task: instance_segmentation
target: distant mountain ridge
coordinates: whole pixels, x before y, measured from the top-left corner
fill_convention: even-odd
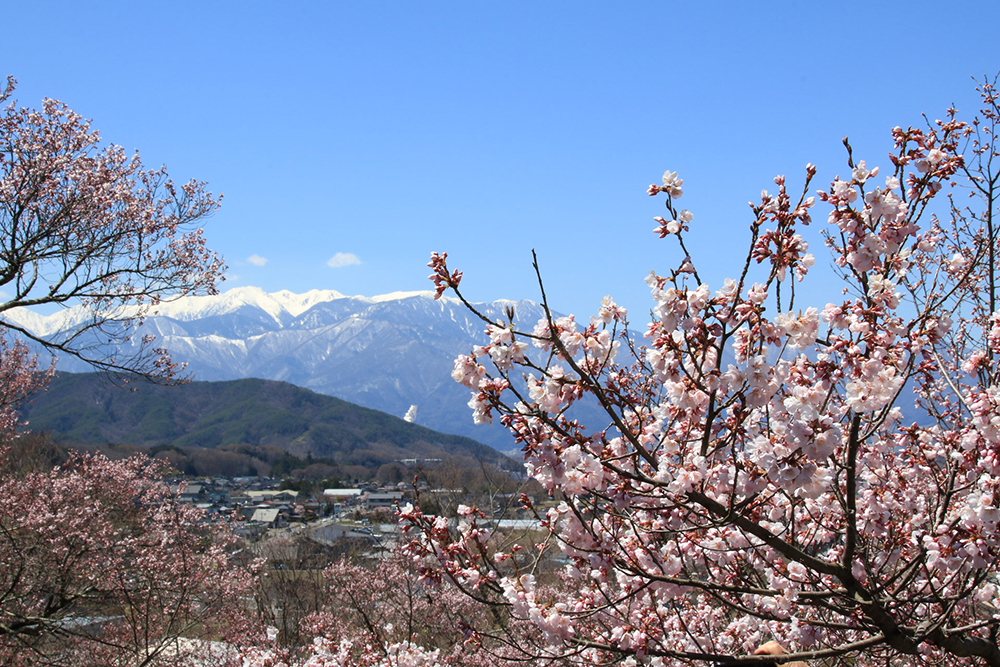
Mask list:
[[[214,296],[186,297],[159,305],[155,314],[148,316],[136,339],[147,333],[157,336],[157,344],[169,349],[175,361],[185,362],[197,380],[212,381],[259,378],[283,381],[398,416],[417,406],[414,422],[442,432],[465,435],[505,451],[513,447],[512,439],[501,427],[474,427],[468,406],[469,392],[450,378],[454,357],[485,341],[484,324],[454,298],[433,299],[433,291],[392,293],[373,297],[347,296],[332,290],[312,290],[301,295],[286,291],[268,293],[256,287],[239,287]],[[49,336],[85,320],[87,311],[74,307],[46,316],[22,309],[9,310],[4,317],[40,335]],[[532,301],[498,301],[477,306],[491,320],[502,319],[508,307],[522,326],[530,328],[544,315],[541,307]],[[61,359],[59,370],[84,373],[90,368],[75,359]]]
[[[229,446],[277,447],[300,458],[313,457],[331,460],[342,466],[357,466],[374,469],[383,464],[406,459],[441,459],[457,465],[473,468],[483,463],[510,465],[496,450],[465,437],[439,433],[380,412],[281,382],[256,379],[215,382],[198,382],[177,386],[162,386],[139,382],[129,392],[95,373],[81,374],[59,373],[47,388],[21,410],[31,429],[49,432],[59,441],[88,445],[110,443],[149,447],[193,447],[214,449]]]

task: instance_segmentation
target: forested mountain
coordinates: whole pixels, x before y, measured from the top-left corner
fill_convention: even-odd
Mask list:
[[[402,459],[439,459],[453,466],[478,467],[484,463],[511,466],[511,462],[491,448],[461,436],[443,434],[389,415],[283,382],[255,379],[215,382],[196,382],[179,386],[163,386],[140,382],[122,388],[99,375],[62,373],[22,411],[30,429],[49,432],[55,441],[91,445],[110,443],[145,447],[160,451],[177,448],[205,448],[260,458],[273,458],[276,448],[302,459],[323,459],[346,470],[361,467],[371,470]]]
[[[186,362],[197,380],[214,381],[256,377],[283,381],[402,417],[415,405],[415,422],[439,431],[465,435],[505,451],[515,446],[502,427],[474,427],[468,406],[469,392],[450,378],[454,357],[485,341],[483,324],[452,298],[432,299],[433,292],[400,292],[374,297],[345,296],[337,292],[316,290],[299,295],[285,291],[268,294],[255,287],[241,287],[216,296],[182,298],[159,306],[156,314],[148,317],[133,340],[138,342],[145,333],[156,336],[156,344],[170,349],[175,361]],[[60,331],[70,331],[87,317],[79,308],[71,308],[46,316],[19,308],[3,316],[38,334],[58,337]],[[530,329],[542,315],[541,307],[530,301],[499,301],[479,306],[491,320],[502,318],[507,309],[512,309],[519,324]],[[61,359],[58,367],[60,371],[83,372],[90,369],[75,359]]]

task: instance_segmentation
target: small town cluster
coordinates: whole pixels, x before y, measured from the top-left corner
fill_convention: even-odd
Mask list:
[[[491,514],[494,526],[539,531],[541,522],[528,515],[518,502],[520,493],[474,493],[466,489],[433,488],[425,482],[386,485],[364,484],[348,488],[329,488],[314,490],[307,494],[288,488],[288,481],[265,477],[212,477],[189,479],[176,477],[168,480],[180,502],[194,505],[209,518],[234,522],[240,535],[255,540],[267,537],[274,531],[298,532],[307,530],[314,539],[331,542],[343,536],[354,537],[379,533],[384,536],[398,534],[398,526],[393,517],[398,506],[428,498],[444,514],[453,516],[459,504],[473,505]],[[544,493],[533,499],[537,507],[550,504]],[[333,525],[358,527],[351,531],[322,529]]]

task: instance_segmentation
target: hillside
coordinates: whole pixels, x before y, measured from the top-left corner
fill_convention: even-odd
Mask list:
[[[438,431],[464,435],[504,451],[514,447],[513,439],[499,424],[475,427],[468,407],[469,391],[451,380],[454,357],[485,341],[484,324],[453,298],[433,299],[433,292],[397,292],[373,297],[347,296],[331,290],[313,290],[302,295],[285,292],[266,293],[258,288],[240,287],[215,296],[186,297],[161,304],[132,338],[136,343],[148,334],[156,337],[156,346],[163,346],[199,380],[218,381],[257,377],[283,381],[401,417],[415,407],[415,422]],[[24,308],[5,312],[3,317],[40,335],[60,339],[88,318],[88,313],[78,305],[44,316]],[[490,319],[503,318],[508,308],[516,313],[517,322],[530,329],[543,314],[539,306],[529,301],[500,301],[478,305]],[[59,370],[85,373],[91,368],[72,357],[60,359]],[[84,337],[88,345],[100,349],[103,341]]]
[[[230,452],[280,449],[300,458],[323,459],[336,466],[374,468],[403,459],[441,459],[451,465],[476,468],[483,462],[496,464],[511,463],[491,448],[465,437],[443,434],[372,409],[365,408],[283,382],[255,379],[214,382],[198,382],[170,387],[139,383],[123,388],[96,374],[60,373],[47,389],[22,410],[31,430],[49,432],[56,441],[89,445],[113,443],[163,450],[177,448],[219,449]]]

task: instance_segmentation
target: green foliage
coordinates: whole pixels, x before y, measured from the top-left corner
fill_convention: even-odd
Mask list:
[[[285,477],[291,474],[295,470],[304,468],[306,464],[302,459],[286,453],[285,455],[272,462],[270,474],[271,477]]]
[[[183,455],[184,453],[178,446],[171,444],[167,444],[163,445],[158,445],[150,448],[148,452],[150,456],[155,456],[160,453],[170,451],[175,452],[178,454]]]
[[[293,478],[341,477],[345,479],[371,478],[379,468],[406,458],[447,459],[451,464],[478,469],[482,462],[505,465],[505,459],[492,449],[467,438],[438,433],[375,410],[365,408],[281,382],[253,379],[224,382],[197,382],[172,388],[136,382],[129,392],[92,374],[62,374],[55,378],[47,391],[21,410],[33,429],[48,430],[56,442],[95,446],[111,442],[145,448],[168,459],[180,470],[199,475],[260,473]],[[387,467],[381,476],[394,479],[411,476]]]
[[[315,483],[308,480],[300,479],[292,479],[286,476],[279,485],[279,490],[291,490],[299,492],[301,497],[309,497],[315,489],[321,490],[325,487],[320,486]]]

